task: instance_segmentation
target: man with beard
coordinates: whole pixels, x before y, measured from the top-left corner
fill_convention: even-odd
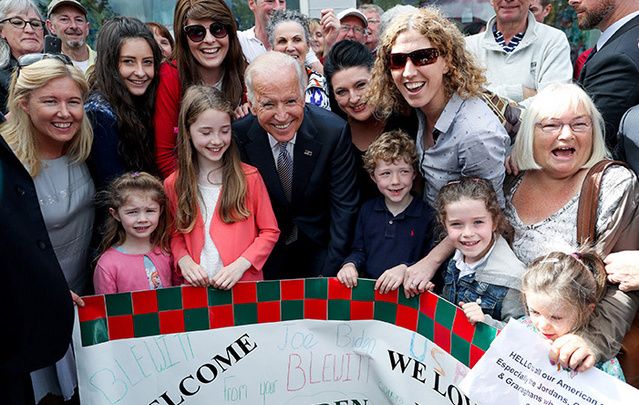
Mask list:
[[[87,19],[87,12],[84,6],[78,0],[52,0],[48,7],[48,18],[46,22],[48,30],[53,34],[60,38],[62,45],[62,53],[66,55],[72,60],[73,64],[85,73],[90,66],[94,64],[96,56],[96,52],[87,45],[86,40],[89,33],[89,23]]]
[[[576,10],[580,30],[597,28],[603,32],[580,73],[578,81],[594,101],[605,121],[606,131],[606,143],[611,150],[615,147],[620,120],[626,110],[639,103],[639,0],[569,0],[569,4]]]

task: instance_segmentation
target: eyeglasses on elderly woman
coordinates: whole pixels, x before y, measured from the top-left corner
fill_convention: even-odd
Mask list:
[[[561,132],[565,126],[569,126],[572,131],[576,133],[582,133],[586,132],[591,129],[593,123],[589,120],[584,118],[582,119],[578,119],[571,122],[564,122],[554,121],[540,122],[535,124],[542,132],[550,134],[557,134]]]
[[[17,29],[24,29],[28,23],[33,30],[43,30],[44,25],[44,21],[37,19],[33,19],[25,20],[20,17],[14,16],[16,17],[7,18],[0,21],[0,24],[8,22]]]

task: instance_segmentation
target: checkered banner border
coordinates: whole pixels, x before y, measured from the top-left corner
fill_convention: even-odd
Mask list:
[[[84,297],[85,307],[78,308],[82,345],[86,347],[114,340],[273,322],[304,319],[345,321],[354,320],[378,320],[411,330],[430,340],[468,367],[472,367],[486,351],[497,333],[496,329],[480,322],[472,327],[461,309],[429,291],[407,300],[402,289],[385,294],[381,294],[374,290],[375,280],[359,279],[357,287],[350,289],[344,286],[335,278],[313,278],[275,281],[241,282],[228,291],[211,288],[185,286],[154,290]]]

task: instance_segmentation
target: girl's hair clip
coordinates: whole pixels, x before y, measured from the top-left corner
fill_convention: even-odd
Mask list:
[[[132,178],[138,178],[136,177],[140,176],[141,173],[138,171],[134,172],[132,172],[131,175]]]
[[[574,253],[570,253],[570,257],[571,256],[577,260],[580,261],[581,259],[581,254],[578,252],[572,252]]]

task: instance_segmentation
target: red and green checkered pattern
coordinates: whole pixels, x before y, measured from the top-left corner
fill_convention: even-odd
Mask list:
[[[325,320],[379,320],[417,332],[433,342],[467,366],[472,367],[488,348],[497,333],[496,329],[481,323],[472,327],[461,309],[429,292],[410,299],[405,298],[402,289],[383,295],[374,290],[374,280],[359,279],[357,288],[350,289],[345,287],[335,278],[305,279],[238,283],[231,291],[225,291],[209,288],[186,286],[101,296],[84,297],[85,306],[78,309],[82,342],[82,346],[89,346],[113,340],[281,321],[306,319]]]

